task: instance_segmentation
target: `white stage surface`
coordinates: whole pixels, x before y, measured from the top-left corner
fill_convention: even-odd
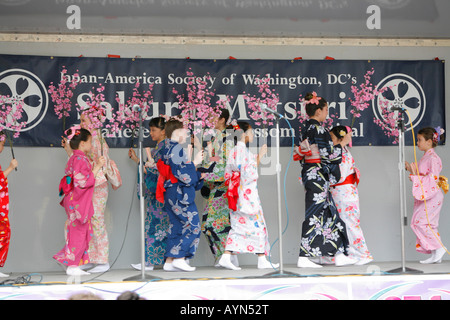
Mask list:
[[[95,274],[79,277],[68,277],[63,271],[52,273],[11,274],[9,278],[1,278],[0,300],[65,300],[77,293],[92,293],[105,300],[115,300],[123,291],[134,291],[146,300],[187,300],[191,301],[218,300],[262,301],[275,300],[450,300],[450,262],[445,261],[441,264],[425,265],[415,262],[406,262],[406,268],[412,272],[394,272],[398,268],[402,270],[400,262],[376,262],[363,266],[348,266],[344,267],[326,266],[316,269],[301,269],[291,265],[285,265],[282,276],[275,270],[259,270],[252,266],[242,266],[242,270],[234,271],[211,267],[197,267],[196,272],[166,272],[161,269],[146,272],[146,279],[142,279],[142,273],[133,269],[125,270],[111,270],[103,274]]]

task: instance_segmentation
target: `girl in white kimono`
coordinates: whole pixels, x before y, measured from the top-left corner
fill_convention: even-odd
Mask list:
[[[221,257],[218,264],[226,269],[239,270],[241,269],[233,264],[231,258],[231,253],[252,253],[258,255],[258,260],[257,267],[260,269],[271,268],[277,268],[279,264],[272,264],[266,259],[266,255],[269,255],[270,246],[268,240],[268,233],[258,192],[257,185],[258,174],[257,169],[260,159],[267,153],[267,145],[263,146],[258,155],[251,153],[245,144],[253,142],[253,131],[249,124],[245,122],[239,122],[235,128],[238,141],[236,145],[230,152],[225,170],[225,177],[228,188],[227,195],[231,211],[230,216],[231,229],[228,236],[224,254]]]
[[[440,179],[440,173],[442,169],[442,163],[440,158],[434,150],[439,141],[441,132],[437,132],[434,128],[428,128],[419,129],[417,137],[417,148],[425,153],[418,164],[405,162],[405,167],[410,173],[410,179],[413,183],[412,192],[414,199],[414,203],[413,214],[411,222],[411,227],[416,236],[416,251],[422,253],[432,255],[427,259],[419,262],[427,264],[434,263],[440,263],[446,252],[446,248],[442,244],[438,230],[439,218],[444,196],[440,188],[441,187],[448,192],[448,184]]]
[[[331,186],[330,191],[338,211],[340,217],[345,223],[349,243],[348,252],[349,257],[357,260],[356,265],[363,265],[371,262],[373,258],[367,246],[360,224],[360,210],[358,190],[357,188],[360,177],[360,173],[358,169],[355,165],[354,159],[346,145],[342,152],[342,160],[339,166],[341,178],[335,185]],[[344,126],[337,126],[331,129],[330,134],[334,144],[340,144],[343,138],[351,129]]]

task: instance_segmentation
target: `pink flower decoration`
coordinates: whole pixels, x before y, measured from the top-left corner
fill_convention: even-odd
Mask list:
[[[319,104],[319,100],[321,100],[321,97],[318,97],[316,92],[312,92],[313,98],[312,98],[305,102],[309,104],[314,104],[318,105]]]

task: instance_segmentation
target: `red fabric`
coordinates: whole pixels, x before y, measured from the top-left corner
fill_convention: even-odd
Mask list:
[[[347,184],[355,184],[356,182],[357,186],[359,184],[359,180],[356,174],[354,173],[350,175],[344,180],[344,181],[338,184],[331,186],[334,187],[339,186]]]
[[[69,194],[69,193],[73,188],[73,182],[72,175],[65,175],[61,180],[59,185],[59,189],[60,193],[59,194],[60,196]]]
[[[157,167],[159,174],[156,191],[156,198],[160,203],[164,203],[164,192],[166,191],[164,187],[164,183],[165,181],[170,179],[172,183],[174,183],[178,182],[177,178],[174,176],[169,165],[166,165],[162,160],[158,160],[157,165]]]
[[[229,208],[236,212],[237,208],[237,202],[239,198],[238,191],[240,184],[240,172],[234,171],[228,179],[226,179],[225,184],[228,188],[226,195],[226,196],[228,200],[228,204]]]
[[[3,173],[0,166],[0,267],[3,267],[6,261],[9,249],[11,233],[10,224],[8,216],[9,212],[9,197],[7,180]]]

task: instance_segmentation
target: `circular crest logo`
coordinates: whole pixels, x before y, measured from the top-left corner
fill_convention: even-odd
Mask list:
[[[21,129],[21,132],[30,130],[40,123],[43,119],[47,111],[48,105],[48,97],[46,88],[40,79],[34,74],[26,70],[20,69],[10,69],[0,73],[0,95],[9,96],[12,101],[16,101],[23,100],[23,121],[26,121],[26,126]]]
[[[374,114],[377,119],[383,121],[384,117],[382,110],[383,103],[382,98],[390,106],[403,108],[407,110],[404,117],[405,125],[405,130],[408,131],[417,126],[421,121],[425,113],[426,107],[426,98],[423,90],[420,84],[413,78],[404,74],[399,73],[390,75],[381,80],[376,87],[377,90],[381,90],[387,88],[382,94],[372,101],[372,105]]]

